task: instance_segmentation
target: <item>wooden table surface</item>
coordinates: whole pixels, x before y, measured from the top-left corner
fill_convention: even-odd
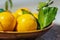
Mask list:
[[[51,29],[45,34],[40,38],[39,36],[36,40],[60,40],[60,25],[54,24],[52,28],[53,29]]]

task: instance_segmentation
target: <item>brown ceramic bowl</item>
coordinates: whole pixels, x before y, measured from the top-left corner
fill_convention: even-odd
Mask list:
[[[26,32],[12,32],[6,31],[8,32],[2,32],[1,30],[0,35],[0,39],[10,39],[23,38],[36,38],[38,35],[41,36],[45,33],[52,28],[53,24],[50,25],[50,26],[42,30],[38,30]]]

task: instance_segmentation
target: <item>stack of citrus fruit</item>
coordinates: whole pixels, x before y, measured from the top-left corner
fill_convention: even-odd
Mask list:
[[[0,13],[0,31],[13,31],[16,30],[17,32],[26,32],[26,31],[33,31],[33,30],[37,30],[37,22],[36,22],[36,19],[37,19],[37,14],[32,14],[32,13],[30,14],[30,12],[29,9],[26,8],[22,8],[17,10],[17,9],[15,13],[13,13],[9,11],[3,11]],[[25,11],[22,10],[25,10]],[[24,12],[25,12],[25,15]],[[26,11],[26,12],[25,12]]]
[[[8,9],[9,8],[9,5],[10,5],[10,8],[12,8],[13,5],[12,5],[12,0],[6,0],[6,2],[5,2],[5,10],[4,9],[0,9],[0,31],[15,31],[16,30],[17,32],[33,31],[33,30],[37,30],[37,22],[36,23],[37,15],[36,14],[33,14],[30,12],[29,9],[26,8],[21,8],[21,9],[16,10],[16,12],[13,13]],[[10,4],[8,5],[8,4]],[[8,3],[9,2],[9,3]]]
[[[37,15],[36,14],[32,15],[33,14],[25,13],[26,14],[22,13],[25,11],[22,11],[22,9],[26,11],[29,12],[31,12],[26,8],[23,8],[19,9],[15,12],[16,13],[12,15],[17,19],[17,24],[16,29],[18,32],[22,32],[29,31],[37,30],[37,23],[35,18],[34,17],[38,18],[37,17]]]
[[[27,31],[34,31],[34,30],[41,29],[41,30],[45,28],[52,23],[53,20],[54,20],[58,9],[59,9],[55,7],[48,7],[50,4],[52,4],[52,2],[51,3],[49,3],[50,1],[48,3],[45,3],[45,2],[40,2],[39,7],[38,7],[38,14],[37,13],[31,13],[31,11],[28,8],[21,8],[21,9],[16,10],[16,12],[13,13],[12,12],[8,10],[8,1],[10,3],[10,7],[12,8],[12,1],[11,0],[8,0],[6,2],[5,8],[6,10],[0,9],[0,31],[17,31],[17,32],[27,32]],[[52,13],[54,13],[52,14]],[[54,15],[52,16],[52,15]],[[49,11],[48,10],[49,10]]]

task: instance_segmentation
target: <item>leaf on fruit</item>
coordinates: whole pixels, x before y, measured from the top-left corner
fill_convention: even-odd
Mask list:
[[[44,7],[43,9],[42,7],[40,11],[39,9],[38,19],[39,25],[40,23],[40,28],[43,29],[47,26],[52,23],[55,18],[55,17],[57,13],[58,8],[54,7]]]

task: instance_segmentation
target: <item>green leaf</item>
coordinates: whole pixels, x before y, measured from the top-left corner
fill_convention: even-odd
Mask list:
[[[9,8],[9,2],[10,4],[10,8],[14,7],[13,6],[12,0],[6,0],[5,5],[5,10],[8,10]]]
[[[0,9],[0,13],[5,11],[4,10],[4,9]]]
[[[43,29],[47,26],[52,23],[55,18],[58,8],[54,7],[43,7],[45,8],[41,8],[41,10],[39,10],[38,19],[39,25],[40,23],[40,28]]]
[[[44,7],[48,7],[49,5],[53,4],[54,1],[49,0],[45,2],[40,2],[38,6],[38,10]]]
[[[38,6],[39,10],[40,9],[46,6],[48,4],[45,2],[40,2]]]
[[[33,15],[31,12],[23,9],[21,9],[24,15],[25,14],[29,14]]]
[[[12,0],[9,0],[10,6],[11,9],[13,6],[13,4]]]
[[[5,4],[5,10],[8,10],[8,1],[6,1]]]

